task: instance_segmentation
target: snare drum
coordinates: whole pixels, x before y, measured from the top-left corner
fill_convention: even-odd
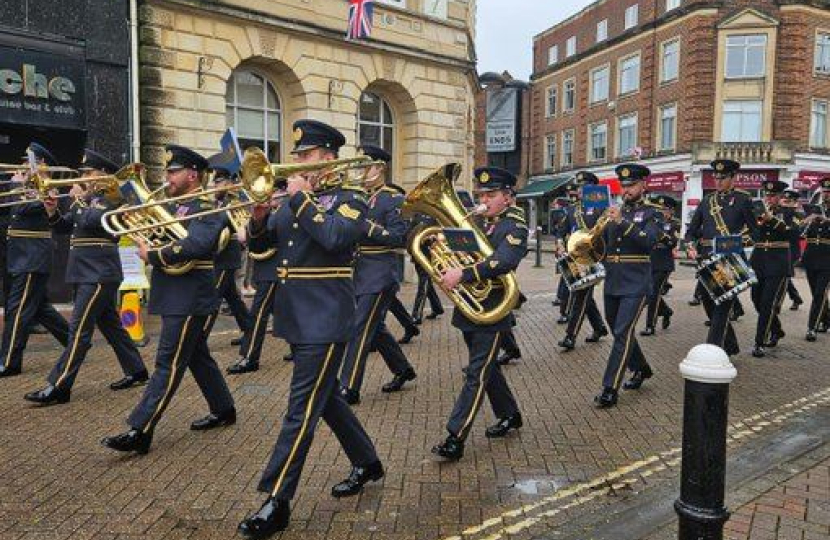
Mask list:
[[[754,271],[740,255],[734,254],[715,254],[699,262],[697,273],[698,278],[703,286],[709,293],[715,304],[719,305],[734,298],[739,294],[758,282]]]
[[[606,274],[604,266],[600,263],[596,263],[592,265],[582,265],[574,261],[570,255],[565,254],[557,259],[556,264],[558,271],[562,275],[566,285],[571,292],[587,288],[595,285],[599,283],[604,279]]]

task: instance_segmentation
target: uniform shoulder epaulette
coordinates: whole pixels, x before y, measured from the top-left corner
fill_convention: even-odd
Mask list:
[[[657,204],[650,200],[645,200],[643,204],[646,206],[658,209],[662,209],[662,205]]]
[[[366,190],[361,187],[353,185],[344,185],[340,188],[347,191],[355,192],[358,193],[363,196],[366,196],[367,193]]]
[[[737,193],[747,196],[751,198],[752,196],[752,194],[742,189],[735,188],[734,191]]]
[[[516,207],[509,207],[505,213],[505,216],[521,223],[526,223],[525,214],[522,208]]]
[[[399,194],[404,195],[406,194],[406,190],[402,187],[396,184],[390,183],[386,185],[386,188],[388,188]]]

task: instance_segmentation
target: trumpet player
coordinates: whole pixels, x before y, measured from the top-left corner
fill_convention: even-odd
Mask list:
[[[496,424],[487,428],[485,433],[488,438],[505,437],[509,431],[521,428],[523,423],[517,402],[507,383],[497,359],[504,333],[510,331],[515,324],[515,317],[510,311],[500,320],[488,325],[481,325],[466,318],[459,309],[454,309],[452,324],[462,332],[469,354],[469,363],[465,371],[465,379],[446,426],[448,435],[444,441],[432,448],[432,453],[449,460],[460,460],[463,456],[465,443],[486,393],[498,420]],[[452,290],[462,283],[473,283],[507,274],[515,270],[526,253],[528,229],[521,212],[514,205],[515,176],[508,171],[493,167],[475,169],[474,176],[476,190],[485,221],[484,231],[493,247],[493,254],[475,265],[464,268],[450,268],[443,274],[441,283],[444,290]],[[492,296],[485,300],[485,306],[491,302],[498,303],[497,295],[504,295],[503,291],[495,290]]]
[[[392,156],[380,147],[364,144],[361,149],[365,155],[386,165],[372,165],[367,172],[365,187],[370,194],[367,214],[361,224],[362,232],[355,269],[355,286],[357,310],[354,333],[346,351],[341,373],[342,393],[345,400],[352,405],[359,403],[366,361],[372,344],[376,347],[393,375],[393,379],[382,387],[382,392],[389,393],[401,390],[406,382],[417,378],[414,369],[384,322],[389,308],[399,289],[403,277],[398,259],[398,250],[405,246],[407,227],[400,213],[403,196],[394,189],[386,186],[386,170]]]
[[[806,340],[812,342],[817,341],[817,333],[821,331],[828,311],[828,288],[830,284],[830,221],[828,217],[830,213],[830,176],[821,180],[820,185],[821,189],[820,198],[814,212],[805,219],[802,225],[807,244],[802,259],[803,265],[806,271],[812,297],[809,316]]]
[[[190,370],[211,410],[209,415],[192,423],[191,430],[204,430],[234,424],[236,420],[234,401],[220,370],[209,351],[205,326],[207,319],[217,308],[219,301],[214,283],[213,258],[225,221],[221,214],[214,214],[187,221],[187,236],[159,248],[152,248],[143,240],[138,240],[139,256],[153,267],[148,308],[150,312],[161,316],[161,326],[154,371],[140,400],[127,419],[129,428],[126,432],[102,439],[102,445],[117,451],[145,454],[149,451],[155,429],[178,387],[186,370]],[[194,194],[191,199],[177,203],[172,209],[177,218],[207,212],[214,208],[214,202],[205,197],[197,197],[208,162],[204,157],[185,147],[169,145],[166,149],[166,194],[171,197]],[[182,274],[166,273],[163,268],[194,260],[193,268]]]
[[[116,308],[119,289],[123,276],[118,249],[118,239],[105,232],[101,226],[101,217],[103,213],[118,206],[118,201],[111,200],[95,188],[93,183],[84,188],[84,178],[115,174],[118,168],[116,164],[97,152],[87,149],[84,153],[81,168],[82,176],[69,192],[74,201],[67,212],[60,212],[56,198],[44,199],[49,224],[57,233],[72,233],[65,281],[75,287],[75,301],[69,325],[69,343],[47,377],[47,385],[43,388],[26,394],[24,398],[29,401],[45,405],[68,402],[73,384],[89,350],[92,346],[92,334],[97,326],[113,350],[124,374],[123,378],[109,385],[112,390],[121,390],[148,381],[148,373],[136,346],[122,325]]]
[[[652,377],[653,373],[635,337],[636,324],[652,291],[652,270],[650,254],[661,234],[662,216],[658,209],[644,199],[645,180],[650,174],[649,168],[636,164],[623,164],[614,169],[621,183],[623,203],[621,207],[613,206],[607,210],[608,223],[601,232],[607,251],[603,260],[606,270],[604,289],[604,310],[606,319],[614,339],[603,379],[603,391],[595,397],[596,407],[605,408],[616,406],[618,393],[626,367],[633,372],[632,377],[625,384],[625,389],[634,390],[639,389],[645,380]]]
[[[352,338],[355,319],[355,291],[353,279],[353,255],[361,237],[367,208],[362,190],[327,181],[330,171],[320,171],[288,178],[287,197],[272,220],[268,218],[270,210],[267,206],[254,206],[248,232],[251,249],[261,251],[276,247],[280,264],[277,270],[278,282],[274,304],[279,316],[275,317],[274,334],[290,343],[294,358],[287,408],[276,444],[257,488],[268,496],[258,511],[241,522],[237,528],[244,537],[263,538],[285,529],[290,521],[290,502],[293,498],[320,418],[329,424],[353,466],[348,478],[332,487],[332,497],[346,497],[358,494],[367,482],[380,480],[385,473],[373,444],[360,422],[339,392],[338,374],[348,341]],[[301,120],[294,123],[294,153],[296,163],[333,161],[346,141],[342,133],[327,124],[311,120]]]
[[[42,201],[32,198],[30,202],[22,201],[12,208],[10,224],[8,229],[7,260],[10,283],[5,309],[5,322],[0,350],[0,377],[9,377],[21,374],[23,353],[33,324],[40,323],[66,348],[69,329],[67,322],[48,301],[47,294],[49,275],[51,271],[54,246],[46,210]],[[56,166],[56,159],[48,149],[32,141],[27,152],[27,160],[30,156],[37,162],[28,165],[36,170],[44,166]],[[28,178],[28,173],[21,172],[14,175],[12,180],[22,185]],[[38,170],[38,174],[45,178],[49,174],[43,170]]]

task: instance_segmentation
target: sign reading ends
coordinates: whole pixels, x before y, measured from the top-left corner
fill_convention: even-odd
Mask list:
[[[486,118],[486,152],[511,152],[516,150],[516,141],[518,102],[518,90],[514,88],[487,89]]]
[[[0,46],[0,121],[10,123],[76,129],[85,129],[85,97],[84,93],[85,75],[84,63],[80,60],[11,47]]]

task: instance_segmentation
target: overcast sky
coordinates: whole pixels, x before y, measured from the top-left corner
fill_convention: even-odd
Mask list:
[[[528,80],[532,70],[532,40],[533,36],[574,14],[593,2],[590,0],[478,0],[477,42],[478,66],[479,73],[490,71],[500,72],[507,70],[517,79]]]

